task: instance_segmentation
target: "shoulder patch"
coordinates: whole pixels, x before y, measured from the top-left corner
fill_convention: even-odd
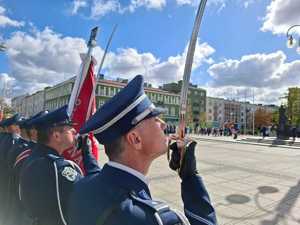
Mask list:
[[[75,181],[77,174],[78,174],[76,170],[71,167],[65,167],[62,172],[61,175],[65,177],[70,181],[73,181],[71,182]]]

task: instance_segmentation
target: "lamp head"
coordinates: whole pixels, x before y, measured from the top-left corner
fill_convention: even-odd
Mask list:
[[[295,42],[291,34],[290,36],[289,34],[287,42],[287,47],[289,48],[293,48],[295,44]]]

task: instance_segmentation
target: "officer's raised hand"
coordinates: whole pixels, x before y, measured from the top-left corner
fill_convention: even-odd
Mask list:
[[[190,140],[186,142],[178,140],[175,141],[175,142],[170,145],[170,150],[172,151],[171,156],[169,163],[170,168],[173,170],[178,171],[179,175],[181,179],[185,179],[197,174],[198,174],[196,164],[195,152],[195,148],[197,143],[194,141]]]
[[[78,151],[80,148],[83,152],[84,153],[91,152],[92,150],[91,142],[88,135],[84,135],[86,136],[79,136],[77,139],[77,147]]]

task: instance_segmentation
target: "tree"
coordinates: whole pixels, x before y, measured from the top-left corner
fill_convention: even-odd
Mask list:
[[[272,113],[262,108],[260,108],[255,111],[255,127],[257,128],[263,126],[268,126],[272,125],[272,121],[273,117]]]
[[[206,112],[200,112],[199,118],[200,126],[202,127],[206,127],[207,126],[206,121]]]
[[[186,118],[186,125],[190,127],[193,127],[194,125],[193,119],[193,115],[191,103],[191,102],[189,98],[187,103]]]
[[[294,87],[296,88],[289,88],[288,97],[288,108],[287,112],[288,114],[288,118],[291,123],[291,125],[299,125],[300,121],[300,88]]]
[[[0,97],[0,110],[4,111],[3,112],[3,119],[7,118],[14,114],[14,112],[13,108],[6,103],[4,99]]]
[[[272,115],[272,123],[275,124],[279,124],[279,111],[277,110],[273,112]]]

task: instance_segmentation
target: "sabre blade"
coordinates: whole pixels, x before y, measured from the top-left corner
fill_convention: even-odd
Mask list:
[[[103,56],[101,60],[97,75],[98,77],[100,76],[102,67],[104,63],[104,61],[106,57],[108,51],[108,47],[109,48],[113,37],[118,25],[116,24],[114,27],[112,32],[107,43]]]
[[[181,90],[180,100],[179,131],[179,137],[183,139],[185,135],[185,117],[187,109],[187,99],[189,84],[191,73],[196,45],[198,35],[200,27],[200,26],[204,12],[207,0],[201,0],[201,1],[198,8],[194,25],[190,41],[186,58],[184,72]]]

